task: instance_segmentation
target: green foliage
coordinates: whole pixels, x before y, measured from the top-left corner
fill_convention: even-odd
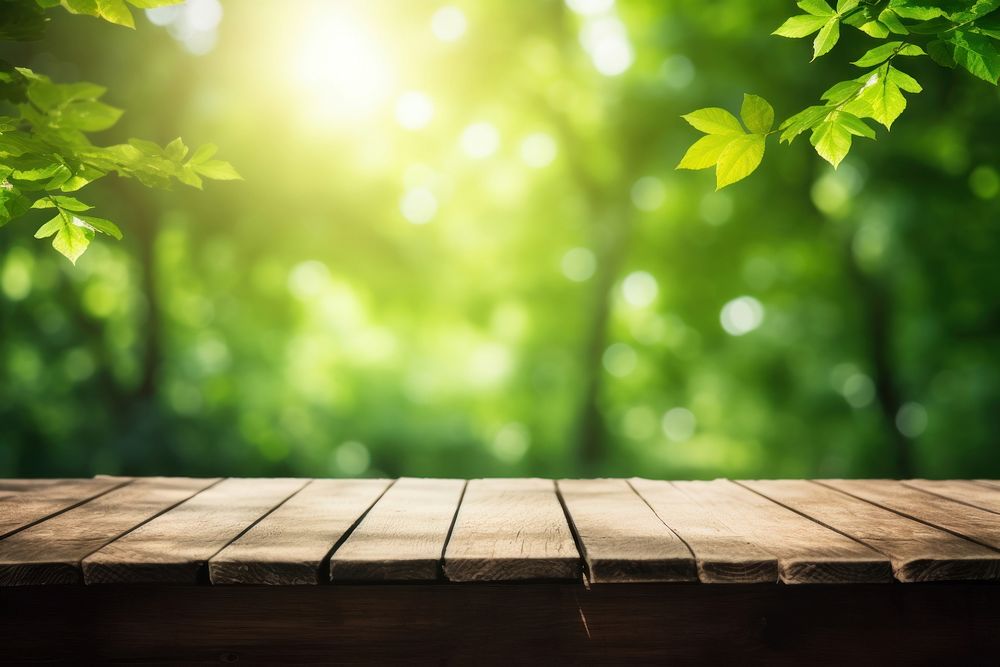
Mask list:
[[[896,67],[896,58],[928,56],[936,63],[949,68],[959,67],[995,86],[1000,78],[1000,52],[996,43],[1000,38],[1000,0],[839,0],[835,9],[824,0],[802,0],[796,4],[806,13],[790,17],[772,33],[787,38],[803,38],[816,33],[813,43],[813,60],[830,52],[839,41],[841,24],[854,27],[875,40],[884,40],[891,35],[905,38],[885,41],[869,49],[851,64],[870,70],[861,76],[835,84],[821,95],[822,104],[811,106],[789,117],[779,125],[780,141],[789,143],[802,133],[811,129],[810,141],[818,154],[836,168],[850,151],[853,137],[875,138],[874,130],[862,119],[874,120],[889,130],[906,108],[905,93],[920,93],[923,87],[912,77]],[[743,178],[757,168],[764,153],[764,140],[770,132],[758,132],[752,149],[739,150],[740,159],[723,161],[725,150],[735,143],[709,137],[723,133],[706,129],[705,120],[697,124],[691,118],[721,118],[725,111],[717,108],[699,110],[684,116],[687,121],[710,136],[699,139],[683,158],[678,168],[699,169],[717,165],[717,187],[722,187]],[[749,144],[750,139],[740,138],[740,147]]]
[[[89,82],[57,83],[29,69],[0,62],[0,157],[0,226],[10,223],[34,208],[56,208],[58,214],[36,232],[36,238],[52,238],[53,247],[75,264],[97,232],[121,239],[121,231],[111,221],[79,213],[92,207],[62,193],[76,192],[111,172],[126,178],[135,178],[148,187],[168,189],[174,181],[200,188],[203,179],[232,180],[240,177],[228,162],[210,159],[217,149],[211,145],[202,146],[187,160],[188,149],[179,137],[164,147],[148,140],[130,139],[127,143],[102,146],[92,142],[87,135],[107,130],[116,124],[123,111],[100,101],[107,89]],[[123,0],[7,0],[1,3],[0,37],[15,40],[39,39],[46,20],[43,10],[61,4],[68,12],[94,16],[116,24],[134,27],[133,16]],[[174,4],[177,0],[129,0],[132,7],[143,8]]]
[[[745,94],[741,110],[742,126],[737,118],[724,109],[716,108],[702,109],[683,116],[687,122],[707,135],[693,145],[678,164],[678,168],[689,169],[703,169],[716,166],[717,190],[746,177],[758,167],[764,155],[766,137],[771,131],[774,120],[774,110],[768,102],[756,95]]]

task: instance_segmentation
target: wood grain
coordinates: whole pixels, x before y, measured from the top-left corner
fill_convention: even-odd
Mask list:
[[[786,583],[871,583],[892,581],[891,565],[886,557],[865,546],[735,484],[727,480],[716,480],[709,482],[674,482],[675,486],[700,505],[718,521],[777,557],[780,580]]]
[[[670,482],[635,478],[629,482],[656,513],[658,517],[678,535],[692,551],[696,560],[699,580],[705,583],[757,583],[776,582],[779,576],[777,558],[754,543],[741,533],[718,520],[690,497]]]
[[[580,557],[552,480],[532,479],[477,479],[469,482],[445,553],[444,572],[451,581],[484,581],[579,578],[581,574]]]
[[[934,480],[914,479],[901,482],[913,488],[994,512],[1000,514],[1000,489],[981,484],[968,480]]]
[[[25,492],[39,490],[68,480],[47,478],[45,479],[8,479],[0,479],[0,498]]]
[[[0,542],[0,586],[83,583],[80,560],[144,522],[169,509],[219,480],[213,479],[166,478],[138,478],[132,483],[104,494],[90,501],[16,533]]]
[[[762,480],[739,482],[744,486],[770,499],[871,547],[889,558],[896,578],[903,582],[976,580],[990,580],[1000,578],[1000,553],[951,534],[835,490],[802,480]]]
[[[1000,521],[995,513],[911,488],[891,480],[817,480],[817,483],[836,489],[917,520],[925,522],[994,549],[1000,549]]]
[[[106,546],[83,560],[82,564],[86,583],[194,583],[198,581],[208,560],[263,516],[304,486],[308,480],[281,478],[269,479],[226,479]]]
[[[330,559],[330,578],[334,581],[424,581],[440,578],[442,557],[447,539],[465,484],[464,480],[401,478],[392,485],[372,508],[343,544],[335,550]]]
[[[215,556],[208,562],[212,584],[238,584],[296,585],[320,583],[320,570],[331,551],[389,486],[389,480],[362,480],[322,479],[313,481]]]
[[[10,535],[60,512],[69,509],[120,486],[129,483],[129,479],[71,479],[0,499],[0,540]]]
[[[557,487],[565,505],[587,567],[587,576],[592,583],[655,582],[690,581],[698,580],[694,559],[687,547],[658,517],[623,479],[595,479],[591,480],[559,480]]]

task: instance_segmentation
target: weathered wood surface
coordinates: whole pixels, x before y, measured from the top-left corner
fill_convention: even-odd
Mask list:
[[[453,533],[445,551],[444,571],[449,580],[456,581],[484,581],[558,579],[577,579],[581,573],[580,557],[552,480],[534,479],[477,479],[469,482],[455,522]]]
[[[698,504],[671,482],[633,478],[630,483],[656,513],[658,517],[678,535],[692,551],[696,560],[699,579],[705,583],[755,583],[776,582],[779,576],[777,558],[764,550],[738,531],[740,524],[733,528],[724,524]]]
[[[128,483],[127,479],[76,479],[37,488],[0,499],[0,539],[54,515],[83,503],[110,490]]]
[[[85,557],[146,521],[182,502],[218,480],[206,479],[169,478],[143,478],[108,492],[90,501],[16,533],[0,541],[0,585],[66,584],[82,582],[80,562]]]
[[[709,482],[677,482],[673,483],[716,520],[742,535],[777,558],[781,580],[786,583],[854,583],[887,582],[892,580],[891,566],[887,558],[870,548],[762,497],[728,480],[717,480]]]
[[[0,480],[0,498],[30,491],[38,490],[65,481],[60,479],[47,478],[43,479],[13,479],[5,478]]]
[[[389,480],[314,480],[210,560],[209,565],[211,583],[288,585],[293,584],[316,584],[320,582],[321,570],[329,554],[388,487]]]
[[[933,480],[916,479],[903,481],[902,484],[936,495],[1000,514],[1000,489],[981,484],[970,480]]]
[[[390,487],[341,546],[332,555],[330,561],[330,578],[335,581],[357,581],[372,580],[395,581],[426,581],[440,578],[441,562],[447,540],[465,485],[463,480],[401,478]]]
[[[90,480],[0,480],[9,495],[0,499],[0,586],[80,582],[89,583],[308,584],[451,580],[457,582],[581,580],[582,573],[593,583],[644,582],[762,583],[780,581],[803,584],[969,580],[988,582],[1000,579],[1000,484],[989,481],[867,480],[669,482],[637,479],[569,480],[516,479],[456,480],[415,479],[379,480],[101,478]]]
[[[694,581],[698,579],[693,555],[681,539],[665,525],[624,479],[599,479],[595,480],[561,480],[557,483],[587,567],[588,580],[595,583]]]
[[[1000,553],[955,535],[839,492],[805,480],[765,480],[739,482],[744,486],[771,500],[850,537],[872,547],[890,559],[896,579],[905,582],[972,580],[994,580],[1000,576]]]
[[[84,559],[82,563],[86,583],[196,583],[202,575],[207,561],[261,518],[303,487],[307,480],[279,478],[271,479],[233,479],[224,480],[169,511],[144,524]]]
[[[833,488],[914,519],[930,524],[993,549],[1000,549],[1000,521],[995,513],[911,488],[890,480],[818,480],[817,483]]]

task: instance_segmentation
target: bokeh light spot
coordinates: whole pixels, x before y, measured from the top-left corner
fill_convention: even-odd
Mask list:
[[[726,303],[723,307],[720,314],[720,322],[726,333],[735,336],[742,336],[756,329],[762,324],[764,317],[764,306],[756,299],[749,296],[741,296]]]
[[[666,437],[675,442],[684,442],[688,440],[693,436],[696,426],[696,420],[694,414],[688,409],[681,407],[676,407],[667,411],[664,415],[661,423],[662,429]]]
[[[644,308],[652,304],[656,299],[659,290],[657,281],[652,275],[644,271],[638,271],[629,274],[622,282],[622,293],[625,300],[629,305],[638,308]]]
[[[500,143],[500,135],[498,130],[493,124],[486,122],[477,122],[466,127],[462,133],[460,141],[463,151],[470,157],[477,159],[488,158],[498,150]]]
[[[616,377],[625,377],[629,375],[636,369],[638,362],[638,358],[634,349],[626,343],[614,343],[607,348],[604,353],[602,359],[603,366],[608,373]]]
[[[395,111],[397,122],[403,127],[410,130],[417,130],[426,127],[433,118],[435,112],[433,101],[427,94],[419,91],[408,91],[398,98]]]
[[[928,417],[926,409],[920,403],[912,402],[908,402],[901,406],[896,416],[895,422],[897,428],[901,434],[909,438],[915,438],[923,434],[927,427],[928,421]]]
[[[437,199],[429,189],[422,187],[410,188],[405,192],[400,202],[400,210],[405,219],[411,223],[417,225],[425,224],[434,219],[438,209]]]
[[[520,145],[520,156],[525,164],[533,168],[544,168],[553,162],[557,154],[557,146],[555,140],[546,132],[537,132],[527,136]]]
[[[431,22],[431,29],[436,38],[444,42],[454,42],[462,38],[466,31],[468,26],[467,18],[460,8],[452,6],[445,6],[440,8],[432,15]]]
[[[644,176],[635,181],[631,189],[630,194],[632,202],[638,209],[649,212],[657,210],[662,206],[666,199],[666,189],[661,179],[650,176]]]
[[[591,250],[581,247],[576,247],[567,251],[563,256],[560,264],[563,275],[575,282],[583,282],[592,277],[596,269],[596,259],[594,254]]]

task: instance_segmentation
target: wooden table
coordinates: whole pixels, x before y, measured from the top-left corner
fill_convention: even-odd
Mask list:
[[[998,664],[1000,650],[1000,481],[856,480],[707,481],[491,479],[459,480],[402,478],[398,480],[130,478],[100,477],[68,480],[0,480],[0,664],[38,660],[206,662],[597,662],[814,663]]]

